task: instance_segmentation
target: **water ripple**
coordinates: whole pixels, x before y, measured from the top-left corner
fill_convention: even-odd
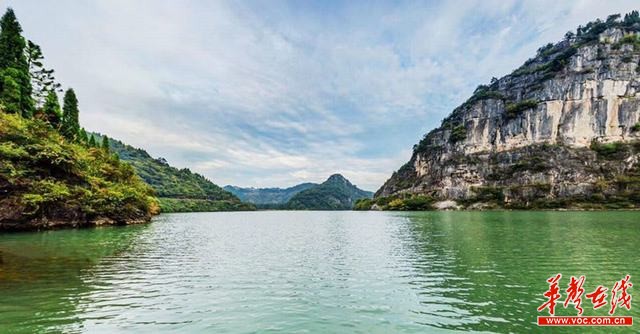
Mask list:
[[[248,213],[176,214],[160,216],[153,225],[0,235],[0,333],[63,332],[67,333],[158,332],[249,333],[256,332],[411,333],[464,331],[505,333],[539,331],[534,323],[546,278],[557,271],[567,275],[586,274],[588,285],[611,284],[627,273],[637,277],[640,260],[635,246],[640,238],[639,213],[607,213],[604,227],[601,213],[527,213],[507,212],[463,213],[295,212],[258,212]],[[629,313],[637,316],[637,307]]]

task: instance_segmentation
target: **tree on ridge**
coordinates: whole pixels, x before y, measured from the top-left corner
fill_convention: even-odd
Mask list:
[[[61,132],[63,136],[70,140],[75,140],[78,138],[80,130],[79,121],[79,116],[78,101],[75,93],[73,89],[69,88],[65,93],[63,101],[63,112],[62,121]]]
[[[0,19],[0,102],[6,112],[13,113],[19,113],[24,117],[31,117],[34,110],[34,102],[31,95],[32,89],[29,73],[29,67],[25,53],[26,43],[25,39],[21,35],[22,29],[12,9],[8,8],[4,15]]]
[[[47,95],[41,112],[36,113],[38,114],[42,114],[42,118],[46,121],[55,129],[59,129],[62,116],[62,112],[59,104],[58,97],[55,91],[51,90]]]

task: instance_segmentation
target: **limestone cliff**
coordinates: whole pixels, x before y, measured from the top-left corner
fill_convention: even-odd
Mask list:
[[[640,22],[635,11],[621,20],[615,17],[604,22],[596,21],[578,29],[578,34],[568,34],[563,41],[540,48],[536,56],[512,73],[478,88],[470,99],[457,108],[417,145],[409,162],[394,174],[376,193],[376,198],[421,195],[426,195],[435,200],[453,200],[464,206],[571,207],[581,203],[595,203],[602,207],[615,202],[616,207],[638,207],[640,202],[638,161],[640,157],[640,70]]]

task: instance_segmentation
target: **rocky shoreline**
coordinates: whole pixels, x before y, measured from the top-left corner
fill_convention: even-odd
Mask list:
[[[106,217],[99,217],[88,220],[66,220],[58,219],[40,218],[19,222],[0,222],[0,233],[7,232],[21,232],[38,231],[73,228],[87,228],[105,226],[121,226],[150,223],[153,216],[148,216],[146,217],[135,218],[124,220],[116,220]]]

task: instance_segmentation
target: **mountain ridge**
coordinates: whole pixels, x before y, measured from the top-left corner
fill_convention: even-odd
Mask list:
[[[215,184],[205,177],[186,168],[181,169],[171,166],[164,158],[154,158],[143,149],[133,147],[115,139],[109,138],[109,144],[110,150],[118,155],[121,160],[130,164],[141,178],[155,190],[162,212],[186,212],[256,210],[253,206],[242,202],[239,198]],[[89,135],[97,138],[97,142],[101,142],[104,135],[97,133],[90,133]]]
[[[284,188],[274,187],[268,188],[240,187],[229,185],[224,186],[223,189],[230,192],[235,195],[243,201],[261,205],[268,205],[283,204],[287,202],[296,194],[319,184],[307,182]]]

